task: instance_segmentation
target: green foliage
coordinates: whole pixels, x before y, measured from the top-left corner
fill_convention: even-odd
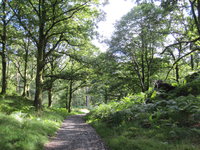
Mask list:
[[[29,111],[34,109],[33,108],[32,106],[31,106],[33,102],[28,99],[18,96],[2,96],[0,99],[0,112],[7,113],[5,114],[10,114],[15,111],[19,111],[26,112],[29,110]]]
[[[174,91],[167,96],[163,99],[160,95],[151,90],[150,90],[145,94],[131,95],[118,102],[111,102],[108,104],[103,104],[91,111],[91,112],[87,118],[97,130],[97,131],[104,139],[110,148],[114,150],[122,149],[126,149],[128,150],[133,148],[141,150],[152,150],[156,149],[165,150],[171,149],[174,150],[191,149],[198,150],[200,147],[200,143],[196,139],[200,138],[200,118],[200,97],[191,94],[187,96],[176,96],[178,90]],[[145,105],[144,100],[146,96],[151,98],[154,100],[150,103],[146,104]],[[193,83],[193,81],[187,84]],[[181,89],[182,87],[177,88]],[[103,133],[108,132],[110,133]]]
[[[1,150],[37,150],[41,149],[42,150],[43,148],[44,143],[48,141],[48,137],[54,135],[56,130],[59,128],[62,122],[66,117],[68,114],[66,109],[59,108],[43,109],[45,110],[39,112],[35,112],[35,111],[31,105],[32,101],[29,100],[21,97],[5,97],[5,99],[1,98],[0,103],[0,129],[1,127],[0,134],[0,146]]]
[[[101,119],[107,122],[107,123],[114,124],[118,124],[122,122],[123,120],[127,120],[127,121],[131,119],[132,117],[132,112],[130,108],[135,104],[135,106],[140,106],[138,105],[144,103],[144,99],[145,95],[144,93],[141,93],[137,95],[129,95],[129,96],[124,98],[119,102],[111,102],[108,104],[102,104],[97,107],[90,112],[91,115],[90,118]]]
[[[181,96],[186,96],[190,94],[196,95],[200,94],[200,78],[196,78],[198,79],[193,80],[190,82],[189,82],[182,86],[178,88],[177,89],[177,94],[178,96],[183,95]]]

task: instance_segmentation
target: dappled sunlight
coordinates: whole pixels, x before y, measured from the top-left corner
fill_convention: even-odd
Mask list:
[[[80,112],[87,113],[91,112],[87,109],[80,109]]]

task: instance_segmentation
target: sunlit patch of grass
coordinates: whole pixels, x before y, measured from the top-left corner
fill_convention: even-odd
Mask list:
[[[77,114],[77,112],[73,112],[69,114],[66,109],[62,108],[53,108],[43,109],[43,111],[36,112],[32,106],[32,101],[21,97],[1,97],[0,100],[0,150],[42,150],[45,142],[47,142],[49,137],[54,135],[59,128],[62,122],[67,116],[73,114]]]
[[[25,117],[20,119],[20,121],[18,117],[12,115],[10,116],[4,114],[0,114],[0,129],[1,127],[0,134],[0,146],[1,150],[13,150],[17,149],[24,150],[37,150],[42,149],[43,145],[48,139],[48,137],[54,135],[55,132],[59,127],[62,121],[63,120],[60,120],[65,118],[67,114],[66,115],[59,118],[51,117],[50,118],[50,114],[48,114],[46,119],[44,114],[39,120],[36,116],[31,115],[33,116],[31,118]]]

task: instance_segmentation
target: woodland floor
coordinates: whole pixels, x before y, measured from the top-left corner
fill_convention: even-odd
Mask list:
[[[107,149],[104,144],[103,142],[97,134],[96,132],[89,124],[85,123],[85,122],[82,117],[85,115],[75,115],[67,118],[63,123],[61,127],[57,133],[56,136],[51,139],[49,143],[45,144],[45,150],[105,150]]]

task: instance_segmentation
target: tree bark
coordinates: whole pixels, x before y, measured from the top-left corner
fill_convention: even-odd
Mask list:
[[[51,77],[51,80],[50,85],[48,89],[48,107],[51,107],[52,103],[52,95],[53,81],[53,77]],[[53,61],[53,59],[50,63],[51,67],[51,75],[53,75],[54,68]]]
[[[194,57],[192,53],[191,56],[191,69],[194,70]]]
[[[89,105],[89,100],[88,91],[88,87],[86,87],[86,98],[85,96],[86,100],[86,107],[90,106]]]
[[[42,80],[43,74],[43,69],[41,69],[41,66],[38,62],[37,67],[36,82],[36,90],[35,94],[34,105],[36,109],[36,110],[40,110],[42,107],[42,91],[43,87],[42,89],[43,83],[43,78]]]
[[[6,58],[5,54],[6,48],[4,47],[6,47],[4,42],[2,49],[2,89],[1,94],[6,94],[7,85],[6,74]]]
[[[42,107],[42,100],[43,82],[43,70],[45,62],[44,58],[44,54],[46,46],[46,42],[44,32],[46,17],[45,0],[40,0],[39,8],[40,12],[39,19],[39,41],[37,47],[37,64],[36,81],[36,89],[35,96],[34,105],[36,109],[36,110],[40,110]]]
[[[68,111],[70,114],[71,110],[72,96],[73,90],[72,92],[73,88],[72,90],[73,86],[73,82],[74,81],[70,80],[69,89],[69,93],[68,106]]]
[[[35,96],[34,105],[36,109],[36,110],[40,110],[42,106],[42,99],[43,83],[43,71],[44,59],[43,61],[44,54],[44,50],[43,52],[44,46],[45,48],[42,38],[42,36],[40,42],[38,49],[37,62],[36,82],[36,89]]]
[[[178,84],[179,82],[179,66],[177,62],[175,69],[176,71],[176,80]]]
[[[26,48],[25,46],[25,54],[24,67],[24,79],[23,92],[22,96],[24,96],[24,97],[29,95],[27,95],[28,91],[27,80],[27,72],[28,58],[28,53],[29,41],[28,39],[28,44]]]
[[[6,74],[6,68],[7,70],[6,65],[7,65],[6,60],[6,46],[7,34],[7,30],[6,15],[6,0],[3,0],[2,4],[3,8],[3,16],[2,20],[3,24],[3,28],[2,43],[2,55],[1,53],[2,59],[2,89],[1,94],[6,94],[7,85]]]

